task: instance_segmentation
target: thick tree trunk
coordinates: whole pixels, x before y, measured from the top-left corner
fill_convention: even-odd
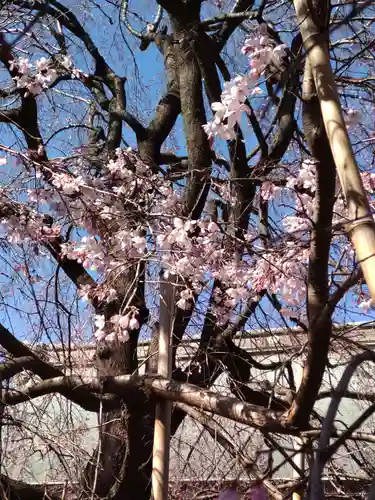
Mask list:
[[[307,310],[309,325],[307,340],[307,357],[304,366],[302,381],[288,416],[290,423],[297,426],[306,427],[319,390],[327,363],[329,346],[332,330],[332,323],[331,316],[322,314],[329,298],[328,273],[329,256],[331,241],[331,228],[334,202],[336,171],[334,162],[324,125],[310,65],[306,59],[303,92],[303,116],[304,130],[309,147],[316,162],[317,180],[314,206],[313,227],[310,246],[310,257],[308,277],[308,299]]]
[[[179,17],[171,20],[175,32],[172,37],[166,36],[160,48],[164,56],[168,83],[167,95],[161,100],[154,118],[142,137],[138,138],[140,154],[143,160],[153,166],[160,164],[160,148],[181,111],[184,123],[189,161],[189,184],[185,200],[184,215],[189,215],[193,218],[199,218],[205,204],[209,186],[212,160],[208,139],[202,127],[206,120],[202,88],[202,77],[191,38],[192,26],[198,26],[200,5],[187,6]],[[98,498],[104,498],[114,500],[126,500],[132,498],[139,500],[149,500],[151,491],[152,453],[154,426],[155,402],[143,396],[119,410],[104,414],[100,428],[100,442],[85,475],[87,490],[94,491]],[[105,346],[98,350],[97,368],[100,375],[130,374],[138,369],[136,356],[137,340],[135,336],[131,341],[114,349]],[[172,417],[172,436],[184,418],[184,412],[174,410]],[[118,291],[119,297],[129,294],[127,289],[133,281],[129,278]],[[106,318],[118,313],[115,309],[116,303],[111,311],[104,311]],[[142,301],[144,297],[142,288],[138,283],[138,300]],[[176,325],[177,338],[182,338],[181,325]],[[181,40],[179,44],[170,44],[177,39]],[[123,302],[119,300],[117,307]]]
[[[105,423],[101,426],[100,447],[100,455],[98,459],[98,450],[94,455],[87,471],[87,478],[99,499],[124,500],[134,498],[135,493],[138,500],[149,500],[151,492],[151,461],[152,455],[154,406],[146,398],[142,401],[138,400],[131,405],[124,406],[122,410],[108,413],[103,416]]]
[[[131,402],[119,409],[107,413],[99,414],[99,442],[94,454],[86,469],[84,476],[84,487],[89,493],[94,492],[97,498],[111,500],[123,500],[134,498],[135,491],[139,500],[149,500],[151,489],[150,481],[153,431],[154,405],[148,397],[144,395],[134,396]],[[127,342],[108,345],[104,342],[97,347],[96,365],[99,376],[107,376],[134,373],[138,368],[137,349],[139,332],[133,330]],[[116,289],[119,300],[106,305],[101,312],[107,319],[120,312],[122,304],[134,293],[131,305],[136,306],[140,313],[139,318],[141,326],[147,319],[148,312],[145,306],[144,291],[144,280],[142,270],[137,274],[135,269],[129,271],[128,275],[120,277],[113,285]]]
[[[151,466],[153,435],[154,402],[146,396],[141,394],[120,409],[103,414],[99,426],[99,444],[86,470],[85,477],[87,491],[94,491],[99,499],[123,500],[134,498],[135,491],[137,499],[144,500],[149,500],[151,492]],[[136,353],[137,339],[132,342],[120,345],[113,349],[105,347],[98,350],[97,359],[98,371],[100,375],[128,374],[133,372],[137,365]]]

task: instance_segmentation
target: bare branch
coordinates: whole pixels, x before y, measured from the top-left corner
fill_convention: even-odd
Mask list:
[[[9,379],[18,374],[24,370],[34,371],[35,368],[38,369],[39,359],[35,359],[34,357],[28,356],[19,357],[7,362],[0,365],[0,380],[5,380]]]
[[[16,358],[27,360],[28,369],[32,369],[33,373],[37,375],[44,380],[48,380],[56,378],[63,377],[63,373],[51,364],[43,360],[28,347],[9,332],[4,326],[0,324],[0,345]],[[63,386],[60,391],[64,396],[80,405],[89,411],[99,411],[101,402],[100,397],[91,394],[86,390],[76,389],[74,393],[67,387],[65,391]],[[118,406],[118,402],[109,398],[108,405],[108,409],[112,407]],[[28,400],[27,396],[24,400]]]
[[[238,18],[233,16],[225,21],[222,26],[220,31],[217,37],[219,52],[221,51],[232,34],[236,29],[240,25],[244,19],[242,16],[244,12],[250,11],[254,5],[254,0],[237,0],[231,12],[232,16],[234,14],[241,13],[242,15]]]
[[[116,394],[123,398],[134,397],[138,393],[148,389],[154,395],[164,399],[187,404],[232,420],[246,424],[256,428],[264,428],[271,432],[278,432],[284,434],[294,433],[295,429],[286,427],[279,422],[281,414],[258,406],[242,402],[235,398],[220,395],[187,383],[183,383],[154,376],[120,375],[119,376],[98,378],[94,377],[84,377],[76,376],[51,378],[24,390],[10,391],[4,397],[4,403],[8,405],[14,405],[48,394],[58,392],[71,399],[76,391],[84,390],[99,393],[107,393]]]
[[[242,450],[238,449],[222,426],[217,423],[212,417],[199,410],[179,402],[178,407],[191,417],[201,424],[210,435],[214,439],[234,458],[239,462],[250,476],[253,476],[252,471],[254,464],[245,454]],[[270,481],[266,479],[262,481],[265,487],[273,498],[277,500],[283,500],[283,495]]]
[[[353,358],[347,366],[333,395],[325,418],[319,440],[316,458],[311,472],[309,493],[311,497],[318,500],[324,498],[321,476],[324,466],[330,455],[327,450],[332,433],[334,421],[341,400],[346,391],[352,377],[359,365],[366,361],[370,361],[375,362],[375,354],[370,351],[366,351]],[[339,438],[340,441],[333,444],[330,453],[338,447],[343,440],[343,436],[347,437],[360,426],[363,421],[375,411],[375,404],[372,404],[370,408],[365,411]]]

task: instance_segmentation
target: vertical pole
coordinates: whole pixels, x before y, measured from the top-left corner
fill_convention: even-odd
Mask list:
[[[293,440],[294,449],[299,452],[294,457],[293,461],[297,467],[301,470],[303,475],[305,468],[305,455],[304,451],[300,451],[304,444],[304,440],[296,436]],[[293,492],[292,496],[292,500],[302,500],[301,492],[298,490]],[[293,468],[293,477],[297,479],[302,479],[302,476]]]
[[[369,203],[351,145],[342,112],[340,100],[333,72],[331,67],[328,41],[316,24],[310,2],[306,0],[294,0],[294,3],[300,30],[311,68],[320,104],[322,116],[338,174],[347,203],[347,209],[349,221],[347,230],[357,253],[357,257],[373,301],[375,302],[375,224]],[[321,4],[327,0],[320,0]]]
[[[154,500],[168,500],[169,471],[169,457],[171,422],[171,411],[172,405],[170,401],[164,400],[157,403],[156,407],[155,418],[153,453],[152,474],[152,491]],[[174,286],[173,282],[164,282],[161,276],[160,287],[160,307],[159,305],[160,316],[159,329],[158,375],[170,379],[172,374],[172,359],[171,352],[173,321],[174,295]]]

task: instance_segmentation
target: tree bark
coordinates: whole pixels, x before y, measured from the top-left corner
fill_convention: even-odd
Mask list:
[[[307,312],[309,325],[307,339],[307,358],[304,365],[302,380],[289,414],[289,422],[297,426],[306,427],[319,390],[327,362],[329,346],[332,330],[331,314],[322,314],[329,297],[328,274],[328,266],[331,238],[336,175],[335,165],[324,125],[310,65],[307,58],[305,65],[305,71],[303,89],[303,121],[305,135],[311,152],[316,162],[316,189],[314,201],[313,227],[311,235],[310,254],[308,276]]]

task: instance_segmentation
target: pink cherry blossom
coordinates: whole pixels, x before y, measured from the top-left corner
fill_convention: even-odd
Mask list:
[[[245,102],[248,97],[262,93],[261,89],[256,86],[256,82],[266,68],[272,61],[279,65],[282,59],[286,54],[286,46],[283,44],[276,46],[268,36],[267,31],[267,26],[263,24],[259,27],[259,31],[252,36],[247,38],[241,52],[249,57],[249,64],[251,69],[247,75],[239,75],[229,81],[224,83],[224,87],[221,97],[221,102],[216,102],[212,103],[211,107],[215,114],[213,120],[207,122],[203,127],[206,133],[210,139],[218,137],[224,140],[233,140],[235,137],[234,126],[240,123],[243,112],[249,113],[249,109]]]
[[[133,318],[130,319],[129,324],[129,329],[131,330],[135,330],[140,328],[140,325],[137,319],[133,317]]]
[[[47,88],[54,83],[57,77],[57,72],[51,61],[43,57],[35,61],[35,65],[31,63],[28,58],[21,58],[12,60],[10,63],[11,70],[18,73],[13,78],[18,88],[25,89],[29,93],[33,95],[37,95],[41,93],[44,88]]]

